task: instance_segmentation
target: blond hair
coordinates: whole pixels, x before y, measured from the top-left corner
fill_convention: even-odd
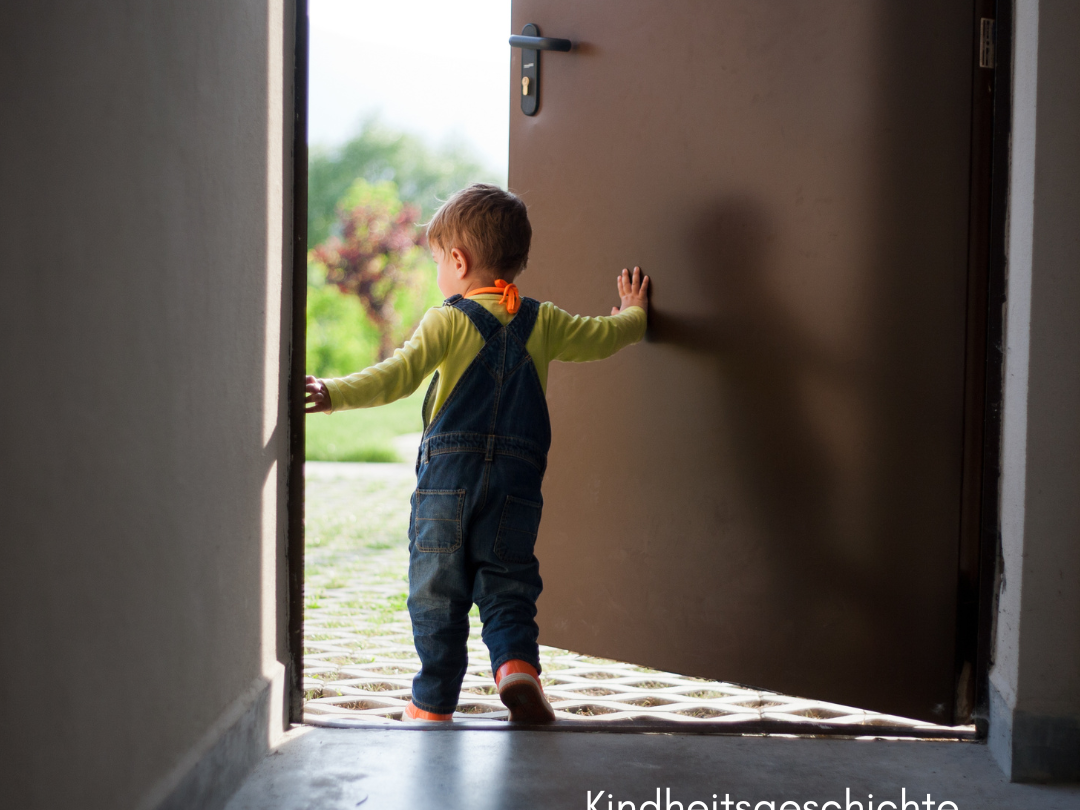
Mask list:
[[[494,270],[500,277],[510,280],[526,267],[530,247],[532,231],[525,204],[517,196],[494,185],[475,183],[455,193],[435,213],[427,227],[428,242],[444,251],[459,247],[464,249],[477,268]]]

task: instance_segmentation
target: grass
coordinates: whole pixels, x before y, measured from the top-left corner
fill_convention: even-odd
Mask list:
[[[417,433],[423,429],[421,412],[426,388],[425,383],[411,396],[384,406],[338,412],[331,414],[311,414],[306,417],[306,459],[311,461],[386,462],[412,461],[400,457],[392,443],[393,438],[404,434]]]

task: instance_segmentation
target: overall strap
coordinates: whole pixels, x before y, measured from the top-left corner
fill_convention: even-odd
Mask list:
[[[455,296],[445,301],[444,305],[453,306],[468,316],[487,344],[493,336],[503,328],[502,323],[483,307],[477,303],[461,296]]]
[[[525,346],[535,326],[539,310],[539,301],[529,298],[521,298],[519,311],[506,327],[507,331],[520,341],[521,346]]]

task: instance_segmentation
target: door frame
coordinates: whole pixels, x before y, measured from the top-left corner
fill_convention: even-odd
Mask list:
[[[1013,0],[976,0],[973,4],[974,53],[978,54],[979,18],[994,19],[995,65],[987,72],[973,58],[970,172],[967,329],[965,357],[964,460],[957,580],[956,667],[958,722],[975,722],[977,738],[985,738],[988,729],[989,675],[1000,553],[999,496],[1001,421],[1003,394],[1003,340],[1006,257],[1006,224],[1009,196],[1009,138],[1011,127]],[[285,612],[287,627],[287,701],[289,722],[303,723],[304,497],[305,420],[304,387],[306,348],[309,25],[308,0],[295,0],[293,133],[292,312],[288,387],[289,417],[289,448],[287,506],[287,590]],[[671,730],[686,733],[797,733],[798,729],[733,726],[660,728],[649,723],[649,731]],[[850,729],[833,729],[816,724],[804,732],[815,735],[850,734]],[[638,730],[581,722],[573,730]]]
[[[293,161],[292,222],[291,336],[287,392],[289,429],[287,482],[286,603],[283,607],[286,623],[287,662],[286,667],[286,700],[288,722],[301,724],[303,713],[303,628],[305,553],[305,480],[304,475],[305,443],[304,381],[306,372],[307,266],[309,34],[308,0],[294,0],[294,17],[293,127],[292,154]]]
[[[973,160],[969,266],[969,308],[978,331],[970,329],[967,366],[965,429],[965,473],[961,548],[969,550],[969,560],[961,558],[958,572],[957,649],[957,679],[961,680],[965,661],[972,674],[972,718],[980,738],[987,737],[989,725],[989,679],[1001,562],[1000,493],[1002,418],[1004,391],[1004,330],[1007,260],[1007,222],[1010,193],[1009,148],[1011,132],[1014,0],[975,0],[976,16],[990,16],[994,21],[995,62],[988,92],[980,101],[976,92],[973,97],[972,140],[974,158],[976,142],[982,156],[980,165]]]

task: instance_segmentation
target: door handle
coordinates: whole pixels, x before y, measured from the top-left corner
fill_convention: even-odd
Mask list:
[[[534,50],[549,50],[563,52],[571,51],[572,45],[571,40],[566,39],[534,36],[514,35],[509,38],[509,44],[513,47]]]
[[[524,26],[520,35],[510,36],[509,41],[510,46],[521,49],[520,101],[522,112],[529,117],[535,115],[539,109],[540,72],[539,68],[540,52],[544,50],[566,52],[571,50],[572,42],[566,39],[542,37],[537,26],[531,23]]]

